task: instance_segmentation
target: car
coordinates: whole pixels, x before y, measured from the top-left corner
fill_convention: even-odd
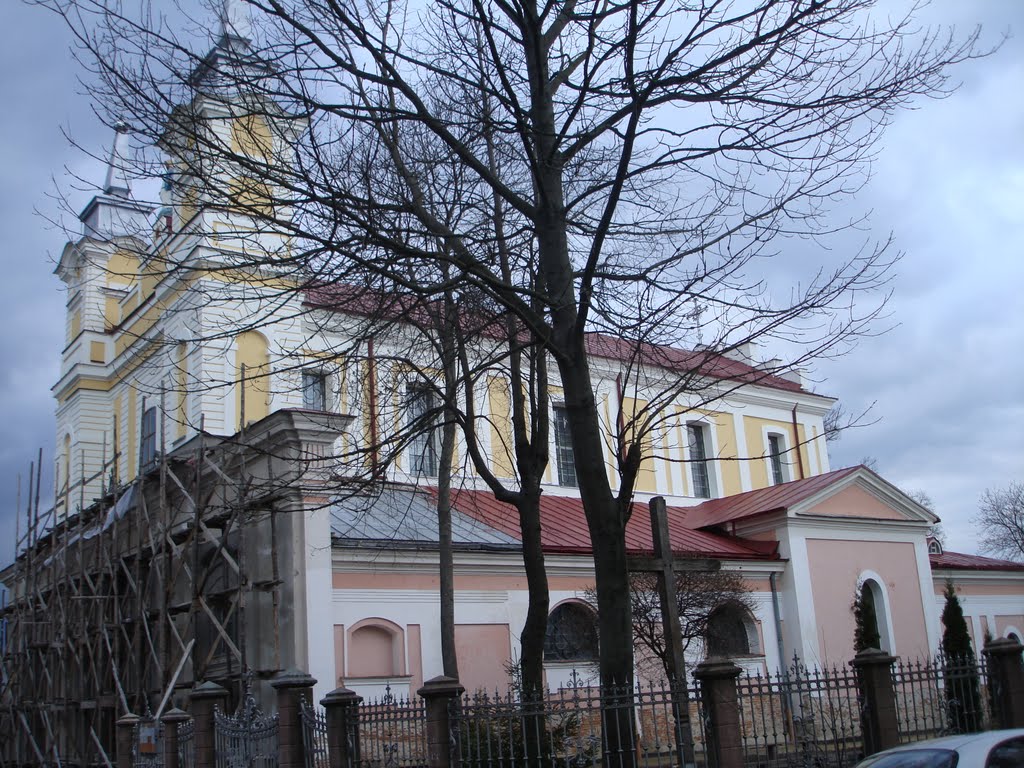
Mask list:
[[[1024,768],[1024,729],[1010,729],[949,736],[912,743],[877,753],[861,761],[855,768]]]

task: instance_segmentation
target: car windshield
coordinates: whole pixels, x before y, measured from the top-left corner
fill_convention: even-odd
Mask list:
[[[856,768],[955,768],[957,761],[956,753],[948,750],[938,749],[911,749],[872,756],[857,764]]]

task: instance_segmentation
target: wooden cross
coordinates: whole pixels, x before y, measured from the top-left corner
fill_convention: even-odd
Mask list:
[[[668,527],[666,504],[664,497],[653,497],[649,503],[654,557],[629,557],[627,566],[631,572],[652,572],[656,574],[660,602],[662,625],[668,652],[666,662],[674,713],[677,747],[680,765],[691,766],[695,764],[692,746],[692,734],[689,719],[689,708],[686,696],[686,678],[682,636],[676,592],[676,574],[680,571],[718,571],[721,566],[720,561],[706,558],[682,558],[673,556]]]

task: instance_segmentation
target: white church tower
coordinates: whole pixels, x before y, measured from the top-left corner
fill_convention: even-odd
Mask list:
[[[131,197],[128,127],[118,124],[103,187],[80,214],[81,236],[66,245],[56,271],[67,287],[67,345],[63,351],[61,377],[53,389],[57,404],[56,504],[59,516],[90,504],[107,487],[129,483],[154,463],[160,448],[170,450],[202,429],[216,435],[230,435],[293,400],[298,392],[273,369],[272,350],[295,348],[295,311],[279,303],[267,310],[267,277],[290,243],[273,224],[290,214],[274,188],[274,169],[291,167],[294,143],[306,126],[259,93],[258,82],[273,70],[253,52],[248,11],[236,0],[224,0],[220,13],[218,39],[190,76],[192,99],[173,110],[159,144],[166,166],[160,209]],[[253,270],[254,260],[267,266]]]

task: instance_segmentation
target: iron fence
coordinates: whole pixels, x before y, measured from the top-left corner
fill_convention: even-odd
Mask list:
[[[358,712],[358,750],[354,751],[356,765],[368,768],[413,768],[427,765],[426,708],[424,700],[418,697],[393,697],[388,687],[386,695],[378,700],[360,704]]]
[[[265,715],[257,707],[253,696],[247,693],[238,711],[233,717],[216,710],[214,716],[215,747],[217,768],[277,768],[278,714]]]
[[[742,742],[747,764],[755,766],[810,766],[826,768],[852,765],[862,752],[861,707],[855,670],[845,668],[809,669],[795,660],[790,668],[779,673],[740,677],[737,682]]]
[[[480,694],[466,695],[453,709],[453,746],[465,768],[510,768],[524,764],[564,768],[624,764],[623,755],[639,754],[647,766],[705,763],[704,719],[697,689],[654,685],[618,688],[602,691],[598,688],[579,685],[525,700],[514,694]]]
[[[906,662],[900,661],[894,665],[893,679],[898,711],[901,742],[911,742],[943,735],[983,730],[993,727],[994,715],[991,698],[988,694],[989,682],[985,667],[971,656],[956,658],[944,657],[940,655],[930,660]]]
[[[195,768],[195,725],[194,720],[189,719],[178,724],[178,762],[179,768]]]
[[[300,717],[306,768],[328,768],[329,764],[328,749],[328,736],[326,715],[324,711],[303,698],[300,702]]]

